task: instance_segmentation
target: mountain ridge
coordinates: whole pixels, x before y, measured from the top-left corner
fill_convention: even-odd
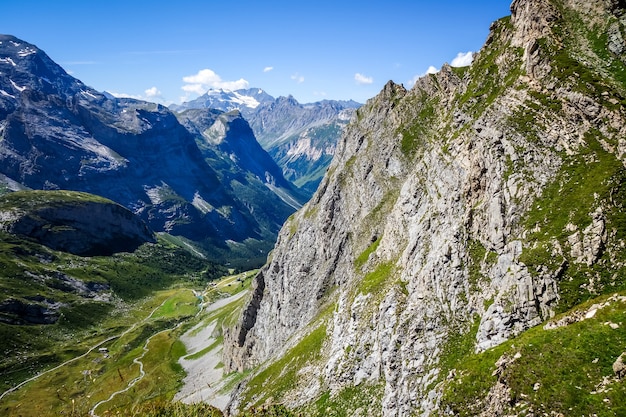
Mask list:
[[[297,186],[309,197],[314,192],[334,153],[337,142],[346,124],[360,104],[352,100],[324,100],[312,103],[300,104],[292,95],[275,98],[258,88],[231,91],[221,90],[211,90],[194,100],[178,105],[169,106],[173,110],[179,112],[191,109],[210,108],[226,111],[238,110],[249,123],[262,147],[266,149],[283,171],[283,175]]]
[[[510,385],[495,372],[520,351],[508,341],[587,300],[624,290],[624,213],[615,196],[624,184],[626,70],[623,52],[615,45],[624,32],[624,2],[517,0],[511,4],[511,16],[493,22],[485,44],[468,68],[444,66],[438,74],[424,76],[409,90],[391,81],[356,113],[339,143],[331,166],[312,199],[283,226],[271,258],[253,281],[252,292],[236,327],[226,330],[224,353],[225,372],[253,370],[250,378],[232,395],[231,412],[268,401],[280,402],[311,415],[324,415],[325,410],[336,410],[351,415],[511,415],[521,406],[542,413],[569,413],[561,408],[559,393]],[[459,371],[482,358],[484,384],[478,388]],[[600,398],[566,403],[583,414],[612,406]],[[623,351],[617,349],[603,357],[602,367],[610,367]],[[576,375],[560,375],[566,384],[575,384]],[[602,381],[587,376],[586,387],[594,387]],[[298,362],[303,352],[310,362]]]

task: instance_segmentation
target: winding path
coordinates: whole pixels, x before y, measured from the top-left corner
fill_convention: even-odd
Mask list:
[[[135,323],[130,327],[124,331],[99,342],[90,348],[83,354],[68,360],[50,369],[44,371],[24,381],[0,394],[0,401],[8,394],[16,391],[27,383],[34,381],[47,374],[55,371],[73,362],[85,357],[106,343],[118,338],[121,338],[149,320],[171,297],[168,297],[160,304],[152,310],[150,314],[140,321]],[[152,335],[145,341],[142,354],[132,361],[139,366],[139,375],[129,382],[126,388],[112,393],[106,400],[102,400],[95,404],[89,411],[89,415],[93,417],[99,417],[95,410],[102,405],[110,401],[118,395],[126,392],[131,389],[134,385],[145,377],[144,365],[142,360],[149,351],[148,346],[152,338],[162,333],[174,330],[185,322],[179,322],[173,327],[162,330]],[[201,301],[199,305],[199,310],[194,317],[196,317],[207,307],[208,312],[244,295],[244,291],[226,299],[218,300],[212,303]],[[212,292],[217,291],[217,287],[211,287],[204,290],[201,295],[203,298]],[[224,282],[231,282],[237,277],[235,276]]]
[[[93,417],[100,417],[96,412],[98,407],[110,401],[118,395],[128,391],[138,382],[145,377],[144,365],[142,360],[149,351],[148,346],[152,338],[162,333],[175,330],[184,323],[180,322],[173,327],[162,330],[152,335],[145,341],[142,354],[133,360],[134,363],[139,365],[139,375],[128,383],[127,387],[112,393],[106,400],[101,400],[93,406],[89,412],[89,415]],[[207,309],[207,312],[220,307],[239,298],[245,294],[245,291],[227,299],[218,300],[212,303]],[[206,288],[200,295],[205,298],[209,293],[217,291],[216,287]],[[199,304],[199,310],[194,317],[197,317],[203,310],[206,304],[204,301]],[[150,318],[158,308],[159,308],[170,298],[168,298],[147,317],[144,321]],[[235,275],[234,277],[225,282],[232,282],[236,277]],[[194,295],[198,296],[195,290]]]
[[[133,360],[133,364],[134,363],[139,365],[139,375],[129,382],[127,387],[121,390],[115,392],[110,395],[108,399],[100,401],[93,406],[89,412],[89,415],[95,417],[100,417],[96,413],[96,409],[101,405],[110,401],[119,394],[124,393],[131,389],[135,384],[145,377],[145,374],[143,362],[141,361],[149,351],[148,346],[152,338],[162,333],[174,330],[184,323],[180,321],[176,326],[166,329],[160,331],[152,335],[145,341],[142,354]]]
[[[26,384],[35,380],[47,374],[55,371],[73,362],[85,357],[104,344],[118,338],[120,338],[132,331],[141,324],[142,324],[151,318],[157,310],[163,306],[171,297],[167,297],[159,306],[155,307],[147,317],[136,323],[124,331],[117,335],[112,336],[98,343],[90,348],[83,354],[68,360],[50,369],[43,371],[0,394],[0,401],[7,395],[17,390]]]

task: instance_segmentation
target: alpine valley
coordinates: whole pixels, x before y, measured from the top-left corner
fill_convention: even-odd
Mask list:
[[[343,101],[327,100],[302,105],[291,96],[274,98],[260,89],[245,89],[233,91],[212,90],[192,101],[170,107],[175,110],[212,108],[227,111],[238,109],[250,125],[261,145],[272,157],[281,168],[285,177],[303,190],[309,198],[317,188],[334,154],[338,142],[347,124],[360,104],[354,101]]]
[[[0,166],[5,190],[0,198],[0,330],[2,337],[0,413],[8,415],[254,416],[626,416],[626,2],[622,0],[513,0],[510,15],[491,24],[489,36],[469,67],[443,66],[439,73],[422,76],[410,89],[391,81],[364,105],[336,101],[300,104],[292,97],[273,98],[262,90],[211,91],[194,101],[170,109],[142,101],[115,98],[89,88],[67,74],[36,47],[6,34],[0,38]]]

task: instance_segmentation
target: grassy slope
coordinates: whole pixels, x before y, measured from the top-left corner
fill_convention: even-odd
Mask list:
[[[468,332],[451,336],[443,350],[441,375],[450,377],[442,381],[443,394],[440,415],[477,415],[498,395],[506,395],[500,401],[505,407],[503,414],[531,415],[593,415],[604,416],[625,415],[626,386],[615,378],[611,365],[626,347],[626,333],[622,325],[626,312],[626,303],[618,301],[601,310],[592,318],[555,329],[538,326],[503,344],[480,354],[473,352],[477,325]],[[521,220],[521,228],[531,231],[524,237],[524,252],[520,258],[534,274],[563,267],[559,285],[560,298],[556,320],[565,316],[583,315],[592,305],[605,302],[611,293],[625,294],[626,286],[624,271],[626,256],[620,246],[626,235],[626,219],[622,205],[624,194],[625,170],[622,162],[606,150],[602,143],[613,145],[615,138],[590,128],[577,154],[562,155],[563,163],[556,176]],[[554,23],[553,30],[562,43],[554,45],[548,40],[540,40],[542,52],[553,63],[550,76],[560,81],[560,85],[592,97],[610,109],[622,102],[626,86],[624,75],[625,66],[618,60],[609,57],[603,27],[589,28],[576,13],[556,2],[565,19]],[[555,257],[555,247],[569,248],[568,238],[573,226],[582,231],[591,223],[591,214],[601,206],[606,219],[606,229],[611,232],[600,258],[592,265],[575,262],[567,250]],[[539,141],[538,131],[545,128],[538,121],[562,111],[560,102],[548,94],[532,91],[523,109],[509,117],[510,125],[532,141]],[[499,359],[512,362],[502,368],[495,365]],[[590,55],[581,59],[581,50]],[[482,71],[474,66],[471,71]],[[588,49],[580,45],[592,45]]]
[[[196,415],[201,416],[219,416],[222,412],[210,406],[191,406],[170,402],[180,387],[184,373],[177,360],[186,354],[185,347],[178,339],[184,332],[201,321],[207,326],[216,321],[219,327],[236,319],[243,304],[240,299],[214,311],[198,313],[198,298],[190,289],[199,289],[198,283],[184,280],[170,288],[153,292],[150,296],[126,304],[124,311],[111,315],[98,325],[106,336],[118,336],[101,345],[109,350],[106,355],[96,349],[83,357],[41,377],[10,394],[0,401],[0,410],[9,413],[22,413],[26,415],[57,415],[62,412],[84,417],[100,401],[107,401],[95,410],[100,415],[157,415],[165,414],[176,416]],[[208,303],[248,290],[254,270],[246,273],[230,276],[209,284],[202,299]],[[63,358],[76,357],[86,352],[90,346],[95,346],[99,339],[95,337],[89,337]],[[127,387],[133,379],[140,376],[140,367],[136,361],[141,361],[146,375],[126,392],[118,394],[111,398],[112,394]],[[226,389],[232,389],[241,376],[232,374],[226,376],[224,382]],[[209,350],[205,349],[186,359],[199,358]],[[220,344],[213,343],[210,349],[220,348]]]
[[[551,322],[556,322],[565,317],[577,316],[584,317],[596,305],[609,304],[598,310],[593,317],[558,328],[546,328],[538,326],[503,344],[480,354],[474,354],[473,349],[474,332],[470,332],[450,341],[450,348],[454,347],[454,353],[444,365],[444,374],[449,375],[452,370],[454,377],[445,381],[441,409],[459,416],[470,416],[478,414],[485,405],[478,399],[489,398],[489,390],[499,381],[508,391],[508,412],[523,415],[542,415],[553,412],[565,415],[583,415],[614,416],[626,414],[626,386],[614,376],[612,365],[626,347],[626,301],[602,296],[585,303],[555,318]],[[512,362],[496,371],[496,362],[502,357]]]
[[[99,399],[99,393],[90,386],[96,377],[109,380],[107,387],[115,387],[116,378],[121,380],[137,371],[132,359],[140,354],[146,337],[184,318],[195,314],[197,301],[189,289],[176,289],[176,287],[201,288],[224,272],[223,268],[194,256],[162,239],[156,244],[145,244],[133,253],[122,253],[107,257],[81,257],[53,250],[16,236],[0,232],[0,302],[15,300],[27,305],[42,306],[52,303],[60,303],[55,324],[20,325],[21,315],[7,311],[3,312],[0,324],[0,388],[2,392],[39,373],[85,353],[91,348],[114,336],[120,336],[105,344],[110,350],[110,361],[96,350],[56,372],[50,373],[5,398],[1,406],[5,411],[18,409],[22,413],[53,413],[67,406],[69,402],[86,395]],[[58,202],[107,201],[84,193],[56,193],[30,192],[12,194],[3,198],[3,208],[23,208],[54,204]],[[180,381],[181,369],[169,365],[185,352],[172,335],[164,333],[157,337],[164,339],[156,345],[170,347],[158,356],[172,359],[162,362],[161,370],[164,380]],[[143,395],[158,395],[155,384],[143,388]],[[173,385],[159,384],[158,389],[175,393]],[[90,287],[90,294],[80,289]],[[110,363],[117,363],[114,371]],[[143,321],[154,311],[149,320]]]

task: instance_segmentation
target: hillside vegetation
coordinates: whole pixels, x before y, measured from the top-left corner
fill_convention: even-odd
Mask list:
[[[225,340],[225,369],[251,373],[230,404],[231,412],[266,403],[281,403],[304,415],[366,416],[400,416],[623,415],[626,390],[620,369],[625,355],[626,219],[624,210],[626,167],[626,6],[622,1],[516,0],[511,5],[511,15],[492,23],[487,40],[468,68],[444,66],[437,74],[422,76],[410,90],[392,82],[359,110],[338,145],[332,164],[311,201],[286,221],[270,260],[253,281],[252,294],[236,327]]]

